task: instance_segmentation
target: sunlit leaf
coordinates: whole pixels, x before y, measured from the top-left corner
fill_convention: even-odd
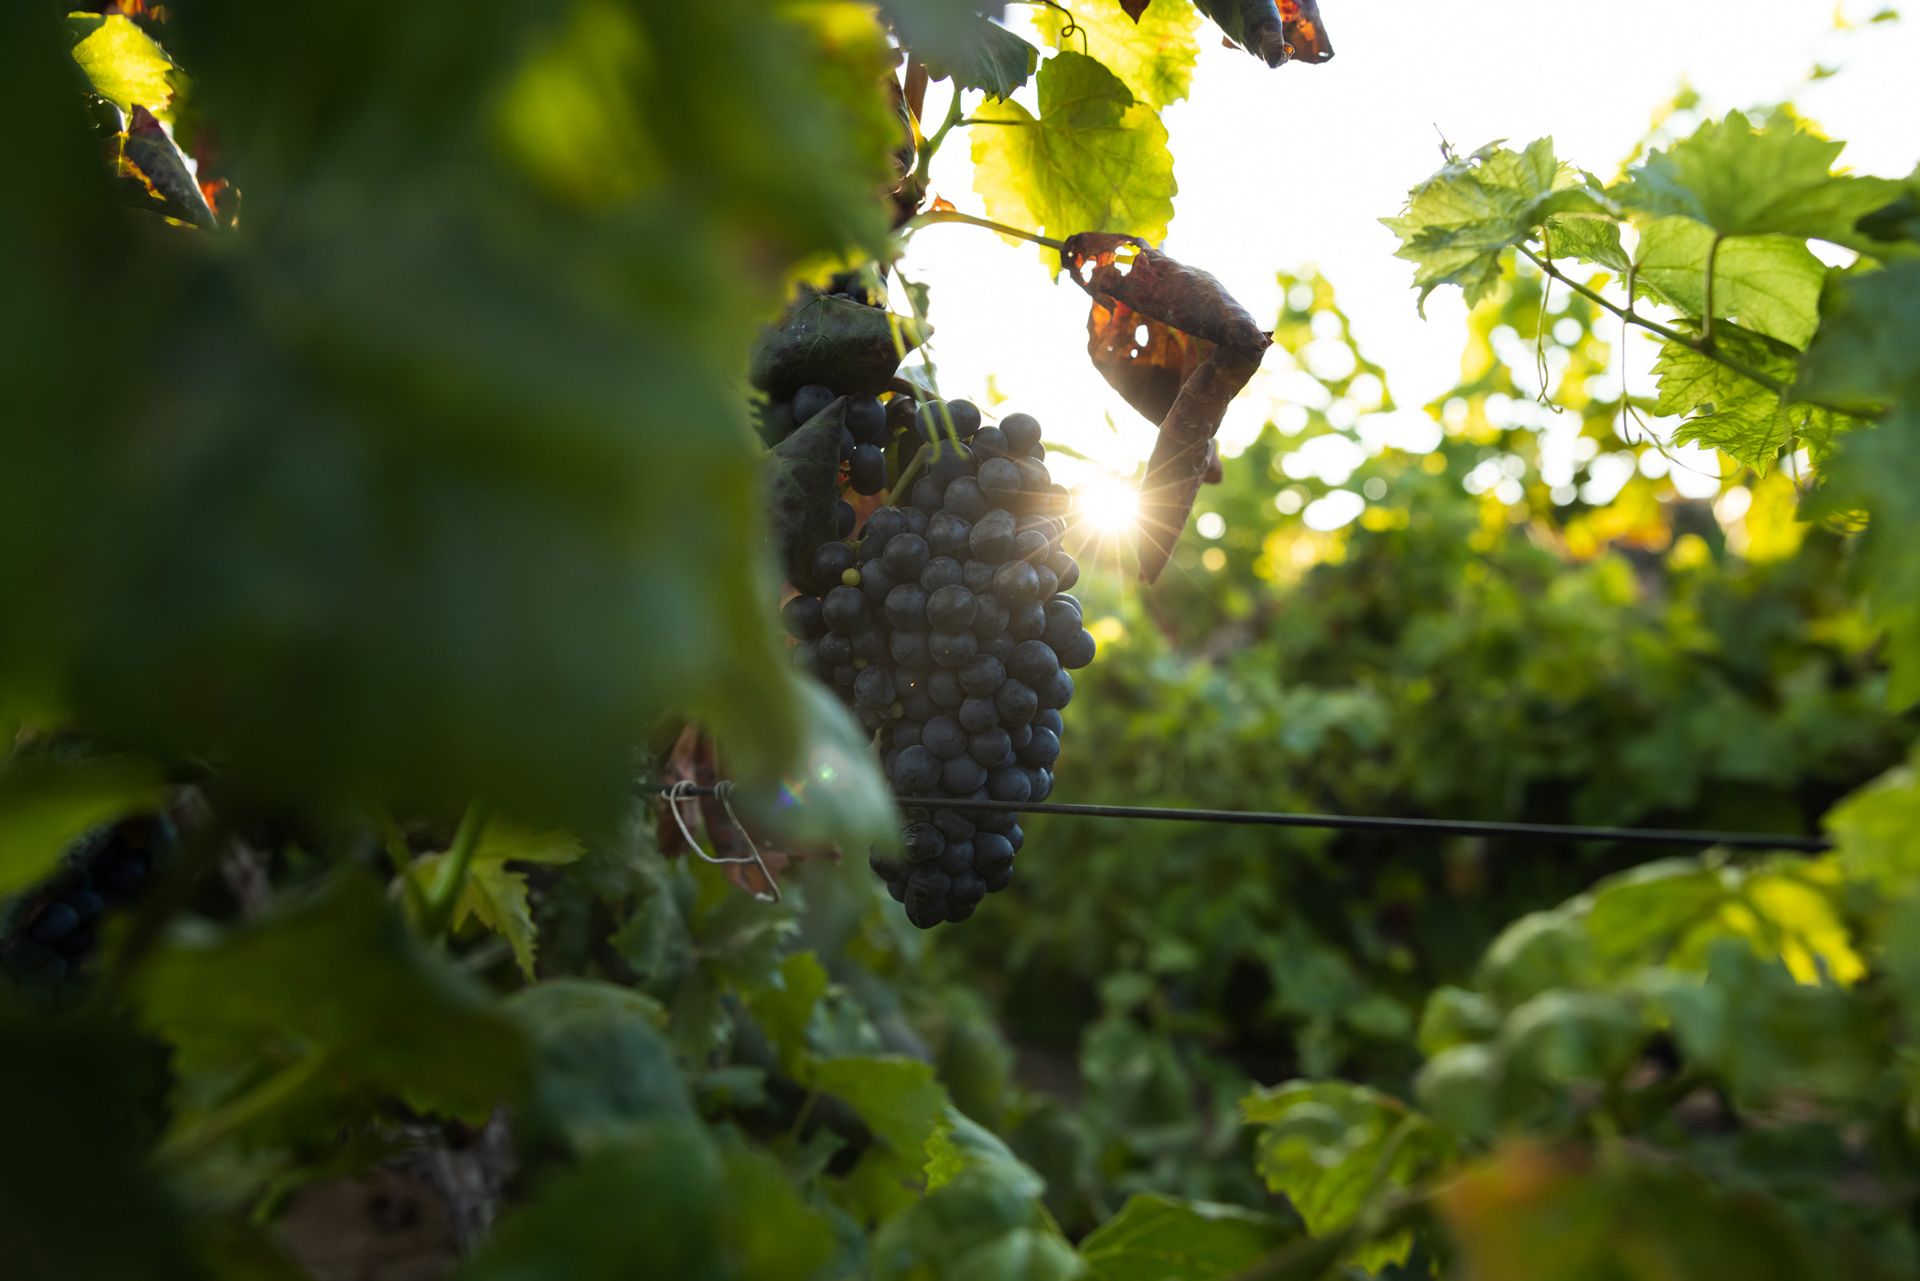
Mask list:
[[[1064,13],[1048,7],[1036,11],[1036,26],[1055,48],[1085,52],[1105,65],[1129,88],[1136,100],[1160,109],[1187,97],[1198,53],[1199,15],[1187,0],[1151,0],[1135,14],[1109,0],[1074,0]],[[1075,31],[1067,31],[1070,14]]]
[[[1151,107],[1136,100],[1126,85],[1098,61],[1075,52],[1059,52],[1042,64],[1038,77],[1038,117],[1014,102],[989,103],[973,114],[981,122],[970,128],[976,187],[991,218],[1059,238],[1081,231],[1124,231],[1156,242],[1166,234],[1176,188],[1165,128]]]
[[[1244,1267],[1282,1245],[1290,1235],[1273,1219],[1238,1207],[1180,1200],[1152,1194],[1138,1194],[1130,1198],[1120,1211],[1080,1243],[1080,1254],[1093,1281],[1161,1281],[1174,1276],[1186,1281],[1213,1281],[1237,1275]]]

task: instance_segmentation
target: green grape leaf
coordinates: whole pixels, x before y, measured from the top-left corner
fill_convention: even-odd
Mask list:
[[[1796,392],[1822,400],[1866,408],[1895,403],[1912,410],[1920,407],[1920,361],[1914,358],[1914,334],[1920,331],[1920,261],[1904,261],[1874,272],[1837,278],[1824,301],[1825,315],[1818,335],[1806,354]]]
[[[790,582],[802,585],[811,579],[814,551],[835,538],[839,465],[848,399],[841,395],[777,445],[769,454],[770,525],[774,542]]]
[[[844,1099],[897,1157],[918,1171],[924,1166],[927,1143],[944,1117],[948,1104],[945,1092],[935,1079],[931,1065],[917,1060],[892,1056],[868,1056],[824,1060],[811,1065],[805,1080],[809,1087]]]
[[[777,398],[789,397],[802,386],[818,383],[849,394],[884,391],[904,357],[931,337],[932,329],[913,319],[843,298],[817,294],[796,306],[762,334],[753,351],[750,379],[755,387]]]
[[[67,849],[91,828],[128,815],[160,808],[165,794],[158,774],[150,765],[116,760],[60,761],[22,757],[0,770],[0,900],[37,882],[56,868]]]
[[[525,1038],[469,976],[423,949],[369,879],[344,872],[311,893],[285,896],[261,917],[224,930],[183,928],[144,961],[135,978],[135,999],[144,1021],[175,1047],[180,1068],[196,1076],[226,1080],[263,1062],[314,1066],[307,1088],[291,1094],[270,1115],[292,1112],[333,1095],[396,1094],[423,1108],[475,1121],[521,1093],[529,1076]]]
[[[1835,433],[1853,426],[1854,420],[1830,410],[1789,400],[1692,346],[1670,341],[1663,343],[1653,371],[1658,381],[1655,410],[1658,414],[1687,416],[1673,436],[1676,443],[1696,443],[1721,451],[1764,475],[1783,448],[1796,445],[1810,449],[1816,457],[1824,456]],[[1735,325],[1720,325],[1715,330],[1715,348],[1781,383],[1791,383],[1796,369],[1794,354],[1771,340]]]
[[[122,14],[92,15],[75,13],[68,16],[69,28],[79,37],[71,53],[95,92],[128,114],[135,105],[143,106],[160,119],[172,120],[174,100],[186,78],[164,49],[136,23]]]
[[[602,1147],[542,1187],[533,1200],[506,1216],[480,1255],[455,1275],[458,1281],[530,1281],[561,1276],[573,1281],[628,1281],[640,1260],[646,1275],[690,1281],[783,1281],[812,1275],[833,1257],[834,1239],[828,1219],[803,1202],[772,1159],[753,1152],[717,1146],[694,1122],[660,1122],[620,1143]]]
[[[1575,258],[1625,273],[1631,264],[1622,243],[1620,224],[1611,217],[1580,214],[1559,214],[1548,218],[1544,228],[1546,255],[1549,259]]]
[[[1483,994],[1452,986],[1442,986],[1434,991],[1423,1010],[1417,1036],[1417,1044],[1422,1053],[1432,1057],[1454,1046],[1485,1040],[1498,1031],[1501,1015],[1499,1008]]]
[[[1575,912],[1564,907],[1525,915],[1506,928],[1489,945],[1479,965],[1475,985],[1504,1007],[1511,1009],[1535,995],[1554,988],[1588,986],[1597,972],[1592,939]]]
[[[1038,74],[1038,117],[1014,102],[988,103],[973,115],[980,122],[971,127],[975,187],[992,219],[1059,238],[1085,231],[1125,232],[1156,242],[1164,237],[1172,214],[1176,187],[1165,127],[1151,107],[1138,101],[1120,79],[1091,57],[1063,51],[1046,60]],[[1043,256],[1055,266],[1052,250]]]
[[[1652,151],[1611,194],[1623,205],[1646,214],[1687,216],[1726,236],[1774,234],[1839,241],[1852,240],[1855,221],[1895,198],[1900,184],[1885,179],[1835,176],[1831,169],[1845,146],[1808,131],[1788,112],[1782,109],[1757,126],[1741,111],[1701,125],[1695,133],[1666,149]]]
[[[1284,1244],[1291,1234],[1273,1218],[1238,1207],[1183,1200],[1155,1194],[1134,1194],[1115,1216],[1097,1228],[1079,1244],[1090,1281],[1161,1281],[1174,1276],[1186,1281],[1214,1281],[1235,1276],[1250,1263]]]
[[[1059,50],[1080,50],[1099,60],[1127,86],[1137,100],[1159,110],[1188,96],[1197,57],[1200,16],[1187,0],[1152,0],[1136,15],[1109,0],[1072,0],[1063,11],[1052,8],[1037,9],[1035,17],[1040,34]],[[1068,32],[1069,20],[1078,31]]]
[[[536,933],[525,874],[507,867],[509,861],[561,865],[578,860],[585,850],[576,837],[562,831],[526,828],[503,822],[490,824],[475,852],[455,903],[452,924],[459,929],[472,920],[508,941],[520,972],[531,981],[535,977]],[[427,894],[444,867],[445,854],[431,854],[415,860],[406,871],[418,893]]]
[[[926,1184],[929,1192],[937,1191],[969,1171],[982,1171],[999,1185],[1028,1198],[1038,1198],[1044,1190],[1044,1184],[1036,1173],[1017,1158],[1000,1137],[950,1106],[944,1118],[927,1142]]]
[[[745,995],[748,1007],[758,1025],[775,1047],[782,1069],[790,1075],[798,1075],[808,1048],[808,1027],[818,1000],[825,994],[829,981],[826,971],[814,953],[802,951],[791,954],[781,963],[775,983],[751,988]]]
[[[1421,1105],[1438,1123],[1459,1134],[1483,1139],[1493,1134],[1500,1123],[1505,1081],[1505,1061],[1501,1052],[1484,1044],[1456,1044],[1433,1055],[1421,1068],[1415,1080],[1415,1093]]]
[[[965,13],[963,33],[941,46],[923,51],[916,49],[933,80],[951,77],[958,89],[982,90],[994,99],[1005,99],[1029,80],[1038,61],[1038,52],[1029,42],[979,13]]]
[[[1716,319],[1737,321],[1741,326],[1797,348],[1805,348],[1819,324],[1820,295],[1828,271],[1799,238],[1776,235],[1724,239],[1714,256],[1714,310]],[[1636,255],[1636,283],[1644,291],[1698,319],[1704,316],[1706,260],[1715,234],[1703,224],[1686,217],[1665,217],[1642,228]]]
[[[871,1244],[868,1274],[877,1281],[1051,1281],[1070,1281],[1085,1274],[1083,1264],[1038,1202],[1039,1180],[1021,1165],[1024,1176],[1008,1179],[997,1161],[993,1166],[963,1169],[950,1182],[907,1204],[881,1227]]]
[[[1551,216],[1567,214],[1610,215],[1613,211],[1590,177],[1556,159],[1551,138],[1541,138],[1518,153],[1495,142],[1465,158],[1451,157],[1438,172],[1411,190],[1404,213],[1381,221],[1403,241],[1397,255],[1416,264],[1415,283],[1421,303],[1442,284],[1461,285],[1470,306],[1490,293],[1499,279],[1501,254],[1527,241]]]
[[[1241,1100],[1242,1119],[1257,1128],[1255,1168],[1272,1191],[1286,1195],[1314,1237],[1324,1237],[1347,1227],[1370,1205],[1450,1165],[1456,1156],[1453,1139],[1399,1100],[1364,1086],[1337,1082],[1294,1082],[1250,1094]],[[1351,1265],[1371,1272],[1406,1259],[1413,1243],[1410,1231],[1400,1231],[1356,1246],[1348,1258]]]
[[[1705,976],[1683,976],[1667,971],[1649,971],[1640,983],[1664,1013],[1687,1060],[1715,1075],[1740,1107],[1754,1107],[1784,1092],[1805,1093],[1835,1101],[1863,1098],[1880,1075],[1885,1032],[1875,1015],[1870,998],[1836,986],[1799,984],[1781,963],[1761,956],[1738,940],[1722,939],[1709,948]]]
[[[1906,410],[1868,429],[1850,432],[1840,439],[1823,467],[1821,487],[1802,505],[1807,518],[1871,516],[1855,553],[1853,573],[1866,598],[1870,619],[1888,633],[1886,655],[1890,668],[1889,695],[1895,706],[1905,707],[1920,699],[1920,558],[1911,554],[1920,541],[1920,439],[1920,413]],[[1878,386],[1885,376],[1873,370],[1859,370],[1860,386]]]
[[[544,982],[507,1000],[504,1009],[524,1029],[533,1051],[532,1087],[518,1119],[532,1143],[559,1142],[579,1153],[629,1141],[663,1118],[694,1116],[694,1106],[670,1043],[660,1030],[666,1013],[653,998],[606,983],[573,979]]]
[[[1562,1085],[1609,1082],[1618,1078],[1637,1058],[1645,1024],[1635,1003],[1610,992],[1543,991],[1509,1013],[1499,1035],[1503,1064],[1508,1078]]]
[[[1827,813],[1824,822],[1835,844],[1836,857],[1848,876],[1877,886],[1891,897],[1920,884],[1920,780],[1911,764],[1896,767],[1848,796]]]

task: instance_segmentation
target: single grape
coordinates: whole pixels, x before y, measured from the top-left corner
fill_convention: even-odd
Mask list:
[[[1045,687],[1037,690],[1040,705],[1047,708],[1063,708],[1070,703],[1074,690],[1074,682],[1070,674],[1064,668],[1055,674]]]
[[[1017,531],[1015,539],[1013,553],[1014,559],[1036,565],[1049,554],[1050,549],[1046,534],[1040,530],[1030,528]]]
[[[903,669],[920,670],[931,665],[927,633],[920,631],[894,631],[889,638],[889,652],[895,664]]]
[[[935,809],[932,815],[932,821],[949,841],[965,841],[973,839],[976,829],[975,824],[963,814],[958,811],[950,809]]]
[[[929,822],[915,822],[908,825],[903,834],[904,857],[908,863],[923,864],[938,858],[944,850],[945,839],[939,830]]]
[[[857,562],[854,548],[843,542],[833,541],[824,544],[815,551],[813,558],[813,579],[821,594],[841,584],[844,572],[855,567]]]
[[[995,574],[992,590],[994,595],[1012,609],[1021,606],[1038,599],[1041,583],[1033,565],[1019,560],[1011,560],[999,566]]]
[[[942,714],[927,720],[921,732],[920,741],[935,757],[945,760],[962,755],[966,750],[968,740],[964,731],[953,717]]]
[[[900,580],[888,569],[884,560],[877,557],[861,564],[859,588],[871,605],[877,609],[882,608],[887,596]]]
[[[997,722],[1008,727],[1024,724],[1033,720],[1042,702],[1036,690],[1017,680],[1009,679],[1000,687],[993,700]]]
[[[979,430],[982,420],[981,412],[972,402],[961,399],[947,401],[947,408],[957,434],[963,439],[969,438]]]
[[[969,538],[969,545],[974,557],[982,561],[997,564],[1007,559],[1013,548],[1015,533],[1012,516],[1003,510],[994,510],[974,522]]]
[[[986,783],[988,776],[986,770],[970,756],[960,755],[945,761],[942,766],[941,787],[948,795],[965,796]]]
[[[788,600],[781,610],[783,624],[790,635],[803,640],[817,638],[826,631],[821,599],[807,595],[799,595]]]
[[[949,482],[944,493],[944,501],[946,510],[968,521],[977,521],[993,508],[975,476],[962,476]]]
[[[970,874],[974,856],[974,850],[971,842],[949,842],[938,860],[940,869],[956,880],[964,874]]]
[[[1008,634],[1018,641],[1040,638],[1044,634],[1046,620],[1043,607],[1039,601],[1028,601],[1010,607]]]
[[[1003,433],[1009,453],[1029,456],[1040,443],[1042,432],[1041,424],[1031,415],[1023,413],[1014,413],[1003,418],[999,424],[999,429]]]
[[[1013,461],[1007,458],[991,457],[980,463],[977,474],[978,484],[988,500],[1003,508],[1011,497],[1021,491],[1022,485],[1021,468]]]
[[[978,609],[978,601],[974,594],[962,585],[955,584],[943,587],[925,600],[925,615],[932,627],[948,632],[956,632],[968,629],[973,625]]]
[[[1001,722],[1003,718],[994,699],[979,697],[969,697],[961,704],[957,714],[957,720],[961,727],[969,733],[981,732]]]
[[[990,876],[1012,865],[1015,852],[1004,836],[996,833],[980,831],[972,839],[973,867],[981,876]]]
[[[978,655],[957,669],[962,690],[970,696],[979,697],[989,697],[999,690],[1006,679],[1007,670],[1002,661],[990,655]]]
[[[958,708],[965,699],[964,692],[960,689],[956,675],[950,670],[934,670],[929,676],[927,684],[927,693],[933,703],[944,708]]]
[[[803,425],[831,405],[837,397],[831,389],[821,385],[814,384],[803,386],[796,391],[792,399],[792,412],[796,422]]]
[[[849,482],[854,492],[863,496],[877,494],[886,488],[888,477],[884,451],[874,444],[858,444],[851,453],[849,465]]]
[[[870,666],[859,672],[855,682],[855,697],[858,704],[864,707],[878,709],[889,707],[895,700],[895,688],[891,672],[884,667]]]
[[[853,533],[858,519],[857,514],[852,505],[844,500],[837,500],[835,508],[835,522],[836,536],[842,539],[850,537]]]
[[[970,559],[964,562],[962,569],[962,584],[969,590],[985,600],[989,598],[993,576],[997,567],[993,562]]]
[[[1037,689],[1051,678],[1061,665],[1060,660],[1043,639],[1030,639],[1017,643],[1007,665],[1008,672],[1024,683]]]
[[[1029,801],[1036,804],[1044,802],[1051,793],[1053,784],[1053,775],[1048,769],[1031,767],[1026,770],[1029,781]]]
[[[930,655],[935,664],[947,668],[957,668],[975,656],[978,649],[978,639],[970,631],[953,632],[937,631],[930,634],[929,642]]]
[[[907,531],[907,522],[904,510],[892,505],[878,508],[868,516],[863,533],[864,545],[868,548],[867,557],[871,558],[894,537]]]
[[[1047,563],[1058,578],[1058,591],[1068,591],[1078,582],[1080,571],[1076,560],[1063,552],[1055,552],[1049,558]]]
[[[973,628],[976,635],[986,639],[1004,636],[1010,619],[1008,609],[990,593],[975,596],[975,608]]]
[[[1030,800],[1030,782],[1025,772],[1018,767],[1006,767],[993,770],[989,773],[987,786],[991,797],[999,801],[1014,803],[1024,802]]]
[[[927,539],[928,545],[934,555],[944,557],[965,557],[969,551],[970,522],[951,512],[943,510],[930,517]]]
[[[832,632],[816,641],[816,651],[819,662],[829,669],[849,662],[852,657],[852,643],[848,636]]]
[[[889,739],[891,746],[897,749],[920,744],[922,740],[923,726],[920,722],[909,720],[902,720],[895,723],[890,732]]]
[[[1060,661],[1063,666],[1070,669],[1079,669],[1088,666],[1096,656],[1097,645],[1091,633],[1083,629],[1077,632],[1058,652]]]
[[[869,621],[855,630],[850,636],[851,652],[855,659],[863,659],[870,662],[880,657],[886,647],[886,637],[884,632],[876,625]]]
[[[831,631],[844,635],[851,635],[867,617],[867,600],[861,589],[844,586],[834,587],[824,598],[822,604],[822,617]]]
[[[1050,730],[1038,726],[1032,731],[1030,739],[1024,746],[1017,748],[1017,757],[1020,763],[1029,767],[1051,769],[1059,755],[1060,745],[1058,737]]]
[[[982,427],[975,434],[970,444],[976,456],[981,459],[996,458],[1006,458],[1009,453],[1009,445],[1003,429],[999,427]]]
[[[904,794],[917,795],[926,793],[937,785],[940,777],[940,762],[923,744],[903,749],[891,772],[892,782]]]
[[[851,430],[843,426],[841,431],[840,454],[840,461],[844,463],[850,460],[858,447],[858,443]]]
[[[924,722],[938,715],[938,709],[924,692],[914,692],[907,695],[900,703],[900,715],[911,721]]]
[[[967,752],[970,757],[984,767],[995,768],[1006,764],[1012,757],[1011,737],[1004,728],[996,725],[987,730],[971,735],[968,740]]]
[[[916,630],[922,628],[927,618],[928,594],[916,582],[901,582],[891,590],[885,600],[884,612],[887,623],[897,630]]]
[[[910,497],[911,503],[927,513],[941,508],[945,488],[930,476],[922,475],[912,486]]]
[[[963,576],[961,562],[952,556],[936,555],[930,558],[919,579],[920,586],[930,594],[948,586],[961,583]]]
[[[901,880],[906,874],[906,860],[897,853],[884,851],[879,847],[874,847],[870,853],[869,862],[870,869],[883,880],[889,881]]]
[[[944,441],[933,447],[934,454],[927,467],[927,474],[944,487],[959,479],[971,477],[974,471],[974,461],[969,447]]]
[[[927,564],[930,555],[927,540],[911,532],[905,532],[890,540],[882,551],[882,562],[899,582],[916,580]]]
[[[888,440],[886,410],[876,398],[869,396],[857,396],[850,399],[846,409],[846,423],[860,443],[884,448]]]

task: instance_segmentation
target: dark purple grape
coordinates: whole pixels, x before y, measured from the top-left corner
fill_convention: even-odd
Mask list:
[[[1004,663],[1011,655],[1014,645],[1012,638],[1003,631],[981,642],[980,653],[994,658]]]
[[[970,757],[984,767],[997,768],[1007,763],[1012,753],[1011,737],[1005,729],[997,725],[983,731],[971,735],[968,741],[967,752]]]
[[[916,580],[925,567],[930,557],[928,545],[924,538],[911,532],[904,532],[888,541],[882,553],[882,562],[895,577],[896,581]]]
[[[1022,529],[1017,532],[1014,545],[1013,559],[1023,561],[1036,565],[1048,556],[1050,549],[1046,534],[1036,529]]]
[[[958,878],[965,874],[971,874],[974,850],[970,842],[948,842],[938,862],[938,866],[951,877]]]
[[[858,520],[857,514],[852,505],[844,500],[837,500],[835,507],[835,521],[836,537],[843,539],[850,537],[853,533]]]
[[[920,586],[930,594],[942,588],[962,583],[963,573],[960,562],[953,557],[936,555],[930,559],[919,579]]]
[[[1070,703],[1074,690],[1074,682],[1071,675],[1063,668],[1051,679],[1045,687],[1036,690],[1041,706],[1056,709],[1063,708]]]
[[[891,673],[886,667],[870,666],[859,672],[855,682],[855,697],[858,704],[866,708],[881,709],[891,706],[896,697],[895,684]]]
[[[957,714],[957,720],[961,727],[969,733],[978,733],[1000,723],[1003,719],[994,699],[979,697],[969,697],[961,704]]]
[[[901,701],[901,713],[907,720],[918,723],[924,723],[938,715],[938,709],[929,697],[922,691],[916,691],[906,695]]]
[[[813,639],[822,635],[826,630],[821,599],[807,595],[799,595],[788,600],[781,610],[783,624],[790,635],[802,640]]]
[[[937,785],[940,777],[940,762],[923,744],[902,749],[890,773],[895,787],[905,794],[918,795],[927,793]]]
[[[876,609],[882,608],[887,596],[899,582],[882,559],[874,558],[863,563],[860,568],[860,589],[872,606]]]
[[[888,443],[887,418],[886,410],[875,397],[851,397],[846,408],[846,423],[861,444],[883,447]]]
[[[925,600],[924,614],[931,626],[942,631],[957,632],[972,628],[978,609],[977,597],[962,585],[955,584],[941,588]]]
[[[869,622],[854,631],[850,637],[851,652],[854,658],[870,661],[879,658],[886,648],[886,636],[878,626]]]
[[[1040,593],[1040,581],[1034,566],[1019,560],[1013,560],[999,566],[996,571],[992,590],[994,595],[1012,609],[1037,600]]]
[[[1040,638],[1045,630],[1045,614],[1042,605],[1036,601],[1030,601],[1011,607],[1008,634],[1018,641]]]
[[[864,545],[868,550],[866,554],[868,559],[879,554],[879,550],[899,534],[907,532],[907,522],[905,514],[900,507],[890,505],[877,508],[867,519],[863,535]]]
[[[1012,516],[1004,511],[994,510],[975,521],[969,535],[969,546],[975,559],[997,565],[1009,557],[1013,548],[1015,532]]]
[[[944,496],[945,510],[971,522],[978,520],[992,510],[992,505],[987,499],[976,478],[972,476],[963,476],[948,483]]]
[[[946,557],[965,557],[969,551],[970,522],[950,511],[943,510],[934,514],[930,519],[927,538],[929,547],[934,555]]]
[[[822,604],[822,616],[829,629],[838,634],[849,635],[867,619],[867,601],[860,588],[844,586],[834,587],[824,598]]]
[[[903,669],[916,670],[924,669],[932,665],[928,642],[928,633],[920,631],[894,631],[889,639],[889,653],[895,664]]]
[[[987,786],[991,797],[999,801],[1014,803],[1024,802],[1030,800],[1030,783],[1025,771],[1017,767],[1007,767],[993,770],[989,773]]]
[[[921,732],[920,741],[935,757],[945,760],[960,756],[967,750],[967,737],[957,721],[951,716],[937,715],[926,722]]]
[[[1007,458],[1009,451],[1009,444],[1002,427],[981,427],[974,435],[970,443],[977,458]]]
[[[962,566],[962,585],[979,597],[988,598],[996,566],[988,561],[969,559]]]
[[[1043,768],[1027,768],[1026,771],[1029,782],[1029,802],[1037,804],[1046,801],[1052,790],[1053,778],[1051,771]]]
[[[1059,648],[1058,653],[1060,662],[1064,667],[1076,670],[1087,666],[1096,658],[1097,644],[1089,631],[1082,629],[1075,634],[1066,645]]]
[[[927,683],[927,692],[930,698],[936,705],[946,708],[958,708],[966,697],[959,686],[957,678],[952,671],[943,669],[930,672]]]
[[[988,776],[986,770],[976,761],[965,754],[945,761],[942,766],[941,787],[948,795],[965,796],[986,783]]]
[[[1068,591],[1078,582],[1080,570],[1076,560],[1064,552],[1056,552],[1048,557],[1047,565],[1055,574],[1058,580],[1058,591]]]
[[[803,386],[796,391],[792,399],[792,412],[796,422],[803,425],[818,414],[828,408],[837,397],[831,389],[821,385],[813,384]]]
[[[945,488],[930,476],[922,475],[912,486],[910,499],[913,506],[929,513],[941,507]]]
[[[852,657],[852,645],[849,637],[839,634],[830,634],[819,639],[816,643],[817,660],[827,668],[832,668],[850,661]]]
[[[930,655],[935,663],[944,668],[957,668],[975,656],[978,649],[978,639],[970,631],[953,632],[935,631],[931,634],[929,640]]]
[[[1042,433],[1041,425],[1033,416],[1023,413],[1013,413],[1000,420],[999,429],[1003,434],[1009,452],[1019,455],[1029,455],[1040,444]]]
[[[1022,475],[1020,467],[1008,458],[990,457],[978,465],[977,476],[978,484],[988,500],[998,506],[1004,507],[1013,496],[1022,490]]]
[[[935,809],[932,816],[932,821],[950,841],[967,841],[972,839],[976,830],[975,823],[958,811],[950,809]]]
[[[1003,636],[1006,631],[1010,617],[1008,609],[989,593],[975,596],[976,606],[972,630],[983,639]]]
[[[915,822],[908,825],[903,834],[904,857],[908,863],[923,864],[938,858],[945,848],[945,839],[938,829],[929,822]]]
[[[1015,853],[1010,843],[1001,834],[980,831],[972,839],[974,870],[984,877],[993,875],[1012,865]]]
[[[1042,701],[1036,690],[1017,680],[1008,679],[994,696],[993,705],[997,711],[996,722],[1004,726],[1014,726],[1030,722],[1039,710]]]
[[[887,623],[897,630],[919,630],[924,626],[927,616],[928,593],[915,582],[903,582],[891,589],[884,603],[884,612]]]
[[[945,441],[933,447],[934,454],[927,466],[927,474],[944,488],[957,480],[973,476],[974,462],[971,452],[965,445],[956,445]]]
[[[990,697],[999,689],[1006,679],[1007,671],[1002,661],[989,655],[979,655],[960,667],[957,673],[962,690],[970,696],[981,697]]]
[[[843,585],[843,575],[857,564],[857,559],[853,548],[844,542],[833,541],[823,544],[814,554],[812,567],[815,586],[822,595],[835,587]]]
[[[1013,676],[1036,689],[1051,678],[1061,665],[1055,653],[1044,640],[1030,639],[1017,643],[1007,664],[1007,670]]]
[[[964,439],[971,437],[979,430],[982,420],[981,411],[971,402],[963,399],[947,401],[947,409],[957,435]]]
[[[889,734],[889,740],[892,747],[898,749],[921,744],[923,727],[920,722],[908,719],[895,722]]]
[[[906,874],[906,862],[900,854],[883,850],[876,846],[870,853],[869,862],[870,869],[883,880],[894,881],[902,879]]]
[[[886,488],[888,478],[885,454],[877,445],[859,443],[851,453],[849,464],[849,483],[854,492],[864,496],[876,494]]]
[[[1041,727],[1034,729],[1028,742],[1023,746],[1017,748],[1017,757],[1021,764],[1036,768],[1051,769],[1058,757],[1060,746],[1058,737],[1050,730]]]

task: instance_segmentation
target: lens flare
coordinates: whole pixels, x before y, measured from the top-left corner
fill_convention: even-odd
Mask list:
[[[1077,522],[1097,535],[1116,536],[1131,533],[1136,526],[1139,512],[1139,495],[1132,486],[1116,477],[1100,476],[1082,485],[1074,493],[1074,505]]]

